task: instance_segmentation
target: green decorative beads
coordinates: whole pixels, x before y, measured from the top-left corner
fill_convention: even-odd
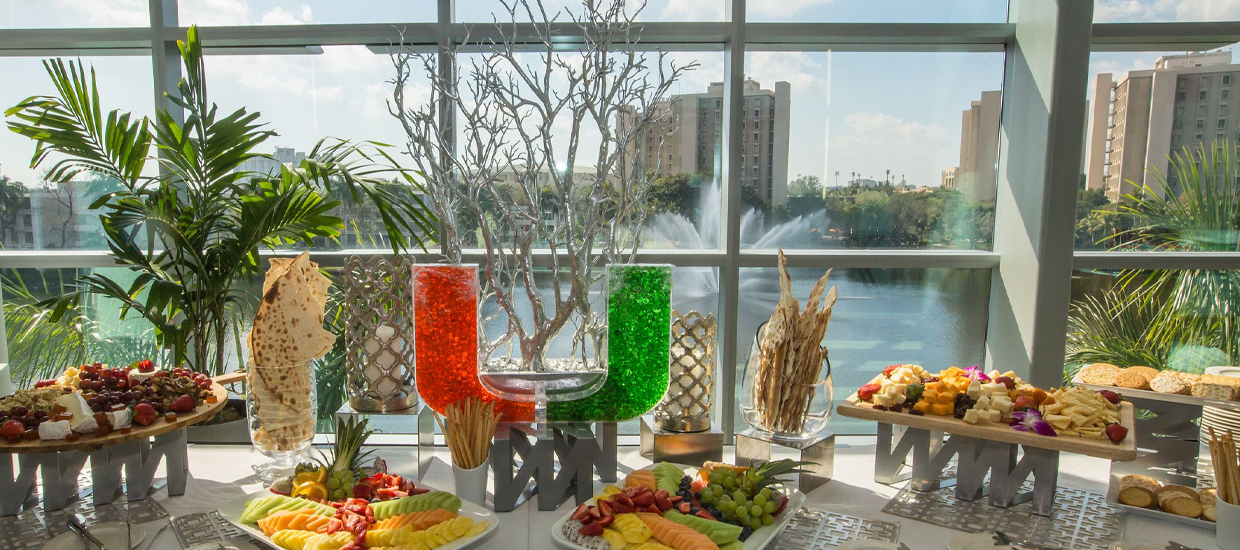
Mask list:
[[[639,416],[657,405],[668,389],[669,382],[672,266],[668,265],[614,265],[609,267],[607,280],[608,294],[608,374],[605,383],[595,394],[579,400],[547,403],[548,419],[554,421],[589,421],[608,422],[628,420]]]

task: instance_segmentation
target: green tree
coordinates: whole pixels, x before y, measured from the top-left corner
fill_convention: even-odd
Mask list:
[[[789,183],[788,190],[789,197],[812,196],[822,196],[822,183],[819,177],[811,175],[800,175],[795,179]]]
[[[647,193],[647,198],[650,202],[652,212],[668,212],[687,217],[692,217],[696,197],[698,192],[696,188],[702,180],[702,176],[690,173],[678,173],[659,177],[653,181]]]
[[[769,212],[770,208],[770,204],[767,200],[763,199],[756,185],[749,183],[742,184],[741,195],[741,201],[742,205],[759,211],[765,213]]]
[[[8,238],[9,232],[17,227],[18,212],[23,208],[28,192],[25,186],[19,182],[13,180],[7,176],[0,176],[0,243],[9,246],[17,243],[8,243],[4,241]]]

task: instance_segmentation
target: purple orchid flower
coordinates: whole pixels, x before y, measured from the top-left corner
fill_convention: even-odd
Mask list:
[[[983,372],[977,365],[972,366],[972,367],[965,369],[964,375],[971,380],[976,380],[985,383],[991,381],[990,377]]]
[[[1011,415],[1012,420],[1010,424],[1013,430],[1022,431],[1032,431],[1040,435],[1047,436],[1057,436],[1053,427],[1043,419],[1040,412],[1033,409],[1014,412]]]

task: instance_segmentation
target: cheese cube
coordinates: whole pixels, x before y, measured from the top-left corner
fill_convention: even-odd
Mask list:
[[[93,412],[88,404],[80,393],[74,392],[73,393],[63,394],[57,398],[57,404],[64,407],[68,413],[72,415],[70,425],[73,431],[84,434],[94,432],[99,425],[93,416]]]
[[[949,416],[953,414],[954,410],[954,403],[936,403],[931,406],[931,412],[936,415],[945,416]]]
[[[987,393],[992,395],[997,394],[1002,394],[1006,395],[1008,392],[1006,385],[998,383],[987,383],[982,386],[983,391]]]
[[[984,411],[978,415],[989,422],[993,422],[997,423],[1002,421],[1002,414],[997,410],[990,410]]]
[[[984,410],[990,409],[991,405],[991,400],[990,396],[983,395],[978,398],[974,406],[975,409]]]
[[[62,420],[60,421],[46,421],[39,424],[38,431],[39,438],[42,440],[58,440],[65,439],[68,434],[72,431],[69,421]]]
[[[996,410],[1004,414],[1010,413],[1013,408],[1013,403],[1010,398],[1005,395],[992,397],[991,404],[992,409]]]
[[[975,424],[979,421],[979,416],[978,411],[974,409],[969,409],[971,410],[966,411],[964,415],[963,420],[971,424]]]
[[[937,403],[944,404],[949,404],[954,405],[956,397],[956,393],[942,392],[937,395]]]
[[[981,384],[977,381],[972,381],[967,389],[967,394],[971,399],[977,400],[982,394],[982,388]]]
[[[875,394],[873,397],[873,401],[875,405],[881,405],[885,407],[890,407],[893,403],[892,397],[890,395],[882,394]]]
[[[930,403],[934,403],[938,402],[937,395],[938,397],[938,390],[927,387],[923,393],[923,399]]]
[[[914,404],[914,409],[921,411],[923,413],[929,413],[931,407],[931,403],[927,401],[923,400]]]
[[[126,408],[117,411],[113,411],[106,413],[112,425],[112,428],[117,430],[132,426],[132,414],[131,409]]]

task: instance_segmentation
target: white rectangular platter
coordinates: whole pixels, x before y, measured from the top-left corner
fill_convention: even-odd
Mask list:
[[[793,490],[788,496],[788,504],[772,525],[761,527],[753,531],[749,538],[744,541],[743,550],[761,550],[767,547],[785,528],[805,502],[805,494],[797,490]],[[558,548],[566,550],[590,550],[585,547],[574,543],[566,539],[562,534],[563,524],[569,520],[575,508],[572,508],[552,526],[551,537],[553,544]],[[696,475],[696,468],[680,466],[687,475]]]
[[[498,517],[491,511],[463,499],[458,515],[472,519],[475,523],[484,521],[488,523],[485,531],[472,537],[458,539],[436,550],[451,550],[472,548],[494,536],[498,528]],[[279,548],[264,533],[256,524],[243,523],[240,518],[245,506],[249,501],[268,496],[273,493],[265,491],[259,491],[233,500],[221,506],[218,511],[221,516],[248,533],[256,539],[263,542],[273,548]],[[419,488],[438,490],[428,485],[418,484]]]

